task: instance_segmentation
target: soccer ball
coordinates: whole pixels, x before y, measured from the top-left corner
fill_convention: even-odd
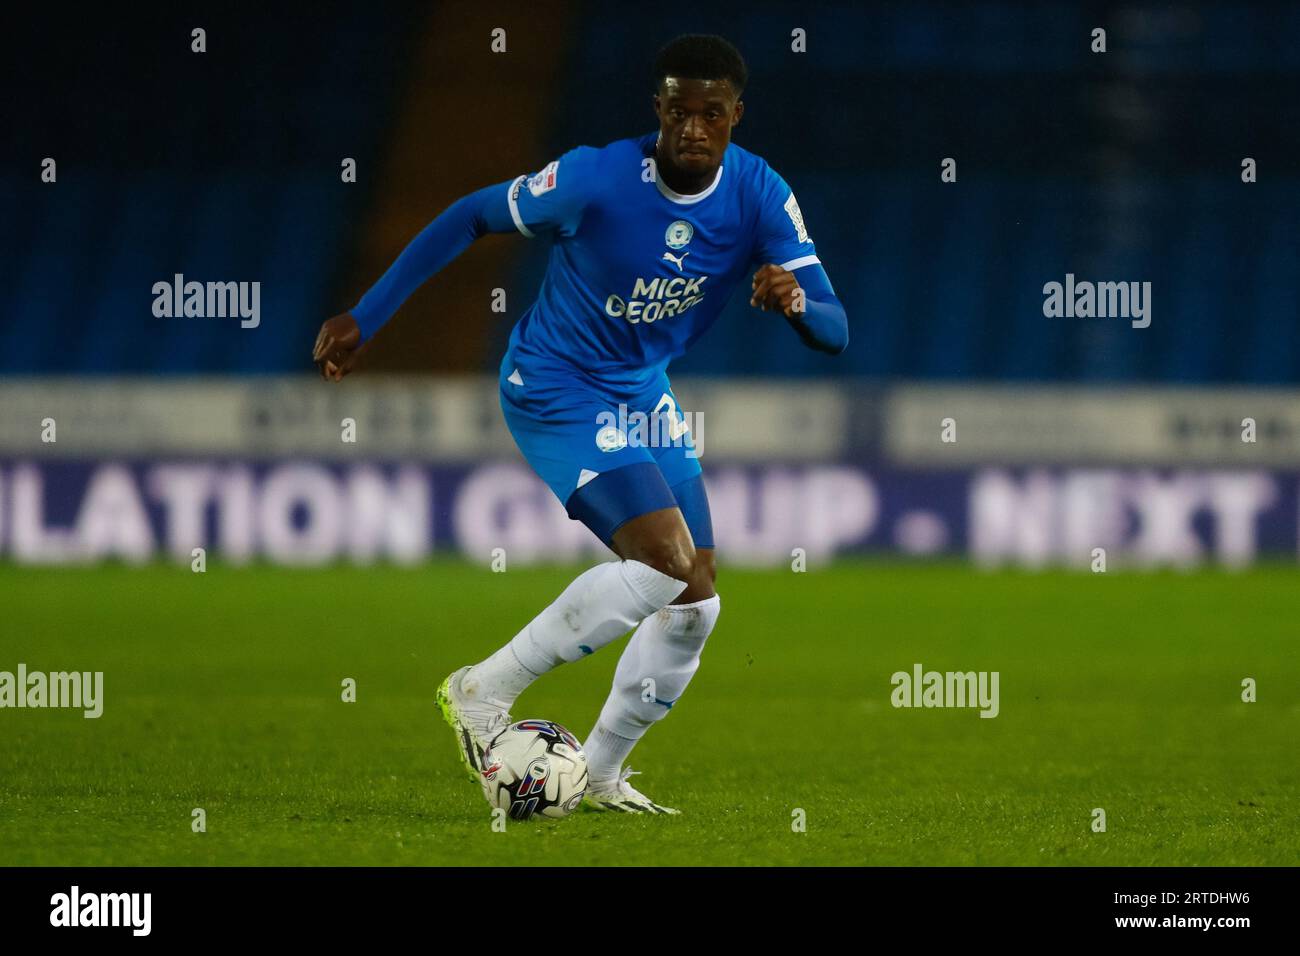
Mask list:
[[[541,719],[528,719],[510,725],[494,737],[483,757],[482,784],[489,803],[494,807],[506,810],[511,819],[526,820],[536,815],[553,818],[568,816],[581,802],[588,780],[587,758],[577,738],[563,726],[555,722]]]

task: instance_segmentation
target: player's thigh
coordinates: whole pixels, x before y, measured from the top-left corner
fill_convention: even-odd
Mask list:
[[[642,562],[669,576],[686,583],[686,588],[674,599],[673,604],[690,604],[714,597],[715,573],[712,548],[695,548],[679,509],[669,508],[646,514],[629,521],[615,533],[612,548],[623,558]]]
[[[567,503],[569,515],[582,521],[622,558],[641,562],[688,585],[672,603],[685,604],[708,599],[714,595],[715,570],[712,547],[697,547],[677,497],[654,462],[639,462],[603,473],[576,491]],[[702,484],[697,477],[678,487],[677,492],[685,498],[684,489],[698,484],[702,496]],[[706,506],[701,534],[710,534]]]
[[[672,493],[676,507],[644,515],[624,525],[615,537],[614,548],[619,555],[645,561],[689,583],[689,587],[675,603],[687,603],[713,596],[712,586],[716,576],[712,522],[698,454],[686,420],[664,374],[636,400],[635,409],[651,417],[651,422],[639,437],[649,446],[656,465]]]

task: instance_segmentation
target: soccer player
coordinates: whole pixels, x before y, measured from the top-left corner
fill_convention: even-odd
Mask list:
[[[337,381],[353,369],[363,346],[417,287],[484,233],[516,232],[551,240],[550,260],[539,295],[514,326],[499,370],[500,400],[507,425],[524,457],[565,506],[619,557],[580,574],[555,601],[487,659],[451,673],[436,695],[471,777],[477,780],[484,750],[495,732],[512,722],[508,711],[532,680],[564,663],[592,654],[634,627],[600,716],[585,742],[590,774],[584,802],[595,810],[675,814],[630,786],[625,761],[638,739],[677,703],[699,665],[701,652],[719,616],[711,519],[699,462],[665,369],[711,326],[753,263],[750,305],[781,314],[808,347],[837,355],[848,346],[847,317],[824,271],[791,189],[761,158],[730,142],[743,113],[747,68],[738,50],[719,36],[685,35],[663,47],[654,64],[656,131],[598,148],[576,147],[537,172],[483,188],[456,201],[426,227],[352,310],[323,323],[313,355],[325,379]],[[637,412],[669,422],[674,440],[649,444],[616,423]]]

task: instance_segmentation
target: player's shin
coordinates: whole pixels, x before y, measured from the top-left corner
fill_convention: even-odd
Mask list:
[[[574,661],[603,647],[676,598],[687,584],[634,559],[602,563],[584,572],[552,603],[497,652],[468,671],[460,686],[465,694],[508,710],[518,696],[536,677],[567,661]]]
[[[612,784],[618,777],[624,762],[635,744],[651,725],[664,717],[680,697],[698,668],[703,647],[717,620],[720,610],[720,598],[716,595],[692,604],[667,606],[644,620],[630,640],[617,665],[613,686],[596,724],[584,744],[593,786]]]

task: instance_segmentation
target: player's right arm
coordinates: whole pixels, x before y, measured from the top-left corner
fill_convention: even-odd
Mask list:
[[[565,233],[576,228],[589,195],[592,178],[586,174],[596,151],[581,146],[544,167],[540,172],[480,189],[456,201],[429,224],[408,245],[393,264],[351,310],[324,322],[313,349],[313,359],[326,379],[338,381],[352,370],[371,338],[416,289],[455,258],[475,240],[488,233],[519,232],[528,237],[553,230]]]

